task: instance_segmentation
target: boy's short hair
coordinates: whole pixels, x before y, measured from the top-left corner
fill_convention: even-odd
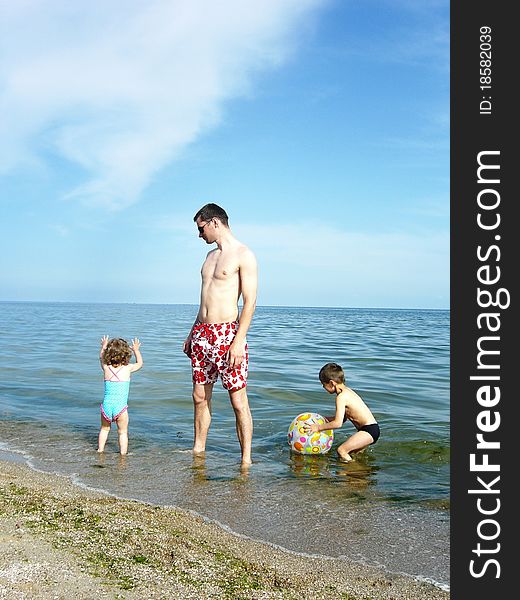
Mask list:
[[[219,206],[212,203],[210,203],[203,206],[195,215],[193,219],[195,223],[199,217],[201,219],[204,221],[209,221],[213,218],[218,218],[224,226],[228,226],[228,216],[225,210]]]
[[[132,356],[132,352],[127,341],[121,338],[113,338],[115,339],[110,339],[104,352],[103,353],[103,363],[107,365],[117,366],[122,365],[128,365]]]
[[[330,381],[334,381],[336,383],[341,384],[345,384],[345,377],[344,372],[341,366],[336,363],[326,363],[321,369],[319,373],[319,378],[321,383],[325,384]]]

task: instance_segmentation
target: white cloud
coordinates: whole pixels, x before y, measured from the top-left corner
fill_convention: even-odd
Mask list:
[[[134,203],[156,172],[178,156],[186,146],[221,120],[224,100],[248,93],[254,73],[281,65],[290,55],[306,19],[327,0],[169,0],[121,0],[80,2],[31,0],[0,0],[3,58],[0,62],[0,109],[3,116],[0,128],[0,171],[6,172],[55,154],[82,167],[89,179],[69,195],[115,208]]]
[[[295,223],[288,225],[259,225],[237,224],[233,229],[235,235],[255,251],[260,267],[260,293],[278,298],[278,302],[296,305],[307,305],[315,303],[344,306],[398,306],[447,307],[449,302],[449,231],[429,231],[382,233],[378,232],[355,232],[329,225],[318,225],[311,223]]]
[[[445,308],[449,306],[450,248],[449,229],[430,229],[417,227],[412,231],[352,231],[334,222],[301,220],[289,223],[238,221],[233,219],[231,225],[232,233],[255,252],[259,273],[258,304],[268,304],[302,306],[348,306]],[[198,302],[200,280],[199,271],[207,252],[213,248],[199,239],[190,213],[175,212],[152,218],[142,225],[154,232],[161,245],[161,253],[152,247],[153,257],[146,248],[139,252],[146,267],[137,277],[140,282],[146,281],[147,288],[160,290],[159,296],[162,300],[172,302]]]
[[[60,236],[63,237],[68,237],[70,234],[70,230],[69,228],[59,224],[53,224],[52,226],[51,224],[51,229]]]

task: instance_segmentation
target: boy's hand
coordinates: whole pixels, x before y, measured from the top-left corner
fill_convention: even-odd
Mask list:
[[[139,350],[141,344],[139,339],[138,338],[134,338],[132,341],[132,349],[134,352],[138,350]]]
[[[307,424],[306,424],[303,426],[305,431],[308,435],[319,431],[318,427],[320,427],[316,424],[311,424],[313,425]]]

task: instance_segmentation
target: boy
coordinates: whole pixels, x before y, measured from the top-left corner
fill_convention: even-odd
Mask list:
[[[346,463],[352,460],[351,454],[361,451],[378,440],[380,433],[380,429],[372,413],[358,394],[346,386],[343,369],[337,363],[328,363],[320,369],[319,378],[323,388],[330,394],[336,394],[336,413],[334,417],[325,417],[326,423],[321,425],[315,424],[304,426],[308,434],[324,430],[340,428],[348,418],[358,430],[337,448],[340,459]]]

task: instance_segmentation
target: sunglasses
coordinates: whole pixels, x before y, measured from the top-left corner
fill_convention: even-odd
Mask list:
[[[209,219],[211,220],[205,222],[204,225],[200,226],[197,226],[197,227],[199,234],[201,234],[203,233],[205,228],[208,224],[212,222],[213,219]]]

